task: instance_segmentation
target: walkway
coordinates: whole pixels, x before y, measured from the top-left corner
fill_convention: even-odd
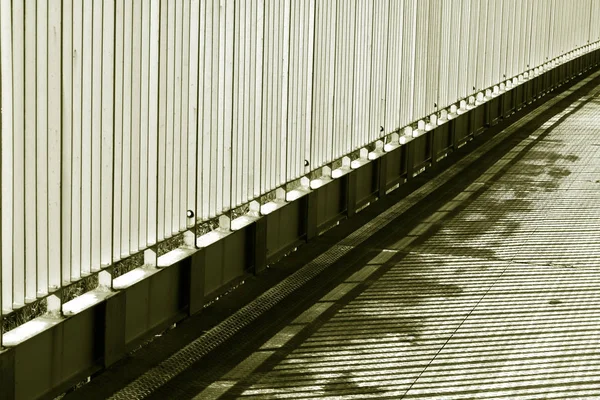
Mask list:
[[[600,398],[600,88],[597,73],[484,144],[475,155],[465,157],[459,163],[361,228],[365,236],[355,243],[351,236],[331,245],[328,251],[342,251],[343,246],[363,249],[350,260],[348,269],[334,269],[335,282],[326,279],[311,289],[275,309],[263,324],[234,335],[225,348],[197,361],[152,392],[152,398],[171,398],[316,399],[328,398],[477,399],[533,399]],[[420,202],[429,202],[424,209],[414,207]]]

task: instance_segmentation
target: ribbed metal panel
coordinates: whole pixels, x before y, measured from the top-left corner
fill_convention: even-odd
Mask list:
[[[389,50],[389,28],[390,0],[373,0],[373,17],[372,28],[373,32],[372,41],[372,54],[370,58],[372,72],[370,81],[371,89],[370,95],[369,122],[368,129],[364,132],[369,133],[365,140],[372,142],[382,137],[385,131],[386,91],[388,72],[387,68],[388,64]]]
[[[412,53],[414,53],[414,90],[412,98],[414,105],[413,113],[410,119],[413,121],[428,114],[427,111],[431,108],[427,102],[430,97],[427,92],[428,87],[427,83],[428,79],[435,79],[436,70],[428,71],[430,59],[430,48],[429,37],[430,31],[433,35],[433,21],[430,21],[430,8],[435,0],[424,0],[416,2],[416,13],[415,28],[416,36]]]
[[[600,36],[600,0],[561,1],[557,0],[284,0],[54,0],[4,1],[0,4],[1,139],[1,223],[2,307],[7,312],[172,236],[262,196],[459,101],[536,68],[597,47]]]
[[[416,97],[415,84],[415,65],[416,55],[415,50],[417,35],[417,25],[416,21],[417,13],[417,4],[416,0],[404,0],[402,17],[403,16],[402,52],[401,87],[401,99],[402,109],[400,117],[400,126],[404,126],[415,120],[415,101]]]
[[[401,114],[404,113],[402,99],[402,70],[403,50],[402,52],[404,27],[403,14],[403,4],[399,1],[392,1],[389,3],[388,24],[388,32],[387,69],[386,73],[387,75],[385,97],[386,108],[385,113],[384,132],[387,133],[393,132],[399,126],[401,126]]]
[[[312,95],[312,113],[310,161],[313,168],[319,168],[331,159],[331,149],[325,144],[333,142],[333,105],[334,93],[335,49],[337,29],[337,0],[315,0],[314,57],[314,67],[312,80],[313,84]]]
[[[315,16],[314,1],[307,1],[303,2],[291,2],[290,7],[289,61],[288,100],[289,105],[286,118],[288,138],[287,147],[287,158],[285,162],[287,170],[287,181],[298,179],[305,174],[305,160],[310,160],[310,143],[311,135],[310,128],[312,117],[312,87],[314,44],[314,20]]]
[[[425,116],[438,111],[439,96],[438,94],[440,75],[440,55],[441,25],[441,3],[438,1],[431,1],[429,9],[428,20],[427,51],[427,65],[425,71],[426,92],[425,107]]]
[[[264,21],[264,35],[263,95],[262,124],[263,139],[261,152],[262,160],[262,192],[267,192],[276,188],[286,182],[286,162],[288,134],[287,125],[287,116],[288,102],[283,99],[287,99],[289,70],[290,8],[289,0],[279,2],[265,2]],[[217,161],[217,166],[223,165]]]
[[[347,114],[343,114],[336,116],[336,120],[345,119],[343,126],[349,123],[348,130],[352,135],[351,137],[352,149],[360,148],[368,139],[370,110],[369,109],[369,100],[373,87],[371,83],[373,53],[373,20],[374,12],[373,8],[374,2],[371,0],[356,0],[356,14],[353,31],[349,36],[354,36],[354,45],[355,47],[350,68],[354,70],[353,79],[347,82],[348,86],[352,88],[352,105]],[[336,102],[341,100],[336,98]],[[344,146],[343,141],[340,145]]]
[[[355,76],[355,65],[358,61],[356,55],[357,43],[359,39],[357,33],[356,18],[358,3],[348,0],[337,0],[335,45],[333,49],[335,54],[334,69],[333,126],[333,140],[329,144],[323,143],[329,150],[328,160],[333,160],[346,154],[344,149],[353,150],[357,146],[352,144],[353,133],[355,129],[353,115],[354,85],[361,84]]]
[[[13,5],[12,11],[13,35],[12,33],[13,49],[13,138],[13,172],[12,176],[13,182],[13,228],[12,232],[13,238],[13,304],[24,304],[25,258],[24,246],[25,242],[25,234],[24,230],[25,216],[24,204],[25,198],[25,184],[24,141],[25,119],[23,118],[25,111],[24,40],[25,33],[24,24],[24,3],[18,2]]]
[[[509,42],[507,51],[511,58],[511,62],[507,64],[507,77],[517,76],[523,70],[520,66],[520,39],[522,35],[523,25],[523,20],[521,8],[521,3],[515,0],[510,2],[509,6],[510,14],[508,21],[511,31],[511,36]]]
[[[460,40],[460,36],[453,35],[455,27],[460,27],[460,7],[453,7],[451,0],[445,0],[441,2],[441,6],[440,41],[439,79],[438,98],[440,104],[449,104],[456,100],[457,96],[457,80],[458,70],[457,66],[458,55],[460,51],[456,51],[456,48],[462,49],[467,46]]]
[[[457,94],[460,99],[481,89],[480,83],[482,79],[483,71],[480,64],[479,55],[478,51],[483,39],[480,35],[482,23],[478,17],[480,12],[480,5],[481,1],[473,1],[463,0],[461,8],[461,17],[460,21],[461,31],[461,42],[465,42],[461,47],[465,49],[459,53],[458,66],[458,89]]]

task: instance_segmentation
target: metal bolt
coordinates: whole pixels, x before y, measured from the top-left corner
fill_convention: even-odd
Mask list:
[[[194,216],[194,212],[191,210],[187,210],[186,214],[188,218],[193,218]]]

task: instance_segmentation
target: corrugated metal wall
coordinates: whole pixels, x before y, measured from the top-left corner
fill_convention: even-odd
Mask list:
[[[123,258],[272,191],[412,123],[480,92],[600,40],[600,0],[97,0],[3,0],[0,4],[1,182],[1,304],[5,313]],[[195,220],[185,213],[194,210]]]

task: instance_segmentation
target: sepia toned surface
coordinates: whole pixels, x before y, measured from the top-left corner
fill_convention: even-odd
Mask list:
[[[94,378],[98,398],[281,396],[463,396],[560,396],[564,387],[594,391],[593,371],[594,299],[597,250],[596,108],[600,53],[600,0],[375,0],[284,0],[4,0],[0,10],[0,399],[53,397]],[[132,361],[152,351],[145,345],[164,336],[170,348],[133,367]],[[582,355],[581,376],[571,374],[570,364],[553,362],[563,356],[569,359]]]
[[[350,295],[343,295],[351,277],[318,304],[332,304],[338,292],[340,307],[309,330],[314,331],[291,345],[285,330],[277,334],[246,361],[261,372],[231,373],[202,393],[209,396],[235,377],[235,394],[241,398],[424,398],[428,399],[521,398],[534,399],[597,398],[599,389],[600,281],[599,275],[600,211],[600,118],[598,88],[527,137],[463,191],[415,229],[416,243],[408,248],[387,247],[382,253],[407,252],[371,260],[368,264],[380,273]],[[281,352],[280,360],[265,367],[256,359],[270,350]]]
[[[598,254],[600,207],[600,143],[597,139],[600,89],[595,73],[495,136],[440,175],[342,237],[324,253],[310,261],[297,252],[307,265],[299,271],[317,269],[321,283],[313,282],[286,300],[243,328],[243,315],[261,312],[267,299],[263,295],[232,316],[238,325],[220,325],[209,331],[221,336],[217,350],[202,350],[208,343],[204,335],[162,361],[145,368],[135,380],[119,378],[119,367],[66,398],[87,398],[102,385],[108,398],[177,398],[420,398],[424,399],[521,398],[596,398],[600,385],[597,379],[599,362]],[[290,282],[284,281],[264,294],[273,298],[288,290]],[[326,233],[324,240],[334,243],[335,233]]]

